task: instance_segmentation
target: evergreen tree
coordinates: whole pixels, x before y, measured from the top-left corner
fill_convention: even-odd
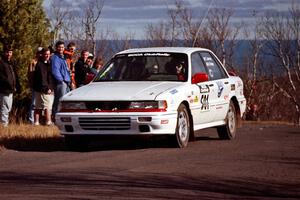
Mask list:
[[[31,60],[34,56],[37,47],[42,46],[48,46],[51,37],[49,29],[50,25],[49,21],[46,17],[45,13],[42,6],[43,0],[1,0],[0,7],[0,51],[3,49],[4,45],[8,44],[12,45],[14,49],[14,53],[13,57],[16,62],[17,70],[19,77],[21,85],[21,94],[17,95],[18,100],[26,98],[29,94],[29,90],[27,82],[27,68]]]

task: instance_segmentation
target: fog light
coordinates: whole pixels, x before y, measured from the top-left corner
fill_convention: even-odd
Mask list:
[[[138,117],[138,121],[141,122],[151,122],[152,118],[153,117]]]
[[[167,119],[163,119],[165,120],[161,120],[161,124],[168,124],[169,122],[169,120]]]
[[[150,132],[150,127],[147,125],[140,125],[139,127],[139,131],[142,132]]]
[[[71,117],[62,117],[60,118],[62,122],[71,122],[72,121]]]

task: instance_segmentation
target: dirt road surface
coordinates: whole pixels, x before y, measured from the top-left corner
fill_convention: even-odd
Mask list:
[[[103,143],[95,142],[87,152],[73,152],[66,149],[63,144],[63,139],[49,141],[56,148],[49,148],[49,144],[45,146],[28,146],[20,148],[10,148],[0,151],[0,199],[35,199],[144,199],[171,199],[175,200],[188,199],[279,199],[300,199],[300,128],[294,126],[258,124],[245,124],[238,132],[237,138],[232,141],[223,141],[218,139],[214,128],[199,132],[196,141],[189,143],[188,148],[182,149],[171,148],[163,141],[151,138],[131,141],[131,138],[113,138],[118,141],[107,140]]]

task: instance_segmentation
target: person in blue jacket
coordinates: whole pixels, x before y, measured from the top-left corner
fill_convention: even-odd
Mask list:
[[[65,45],[63,41],[58,41],[55,45],[56,51],[54,54],[51,58],[52,73],[55,80],[54,95],[54,101],[52,111],[52,115],[54,119],[55,115],[58,111],[58,107],[59,99],[68,92],[70,91],[70,88],[69,88],[71,80],[70,75],[69,69],[65,58],[64,55]]]

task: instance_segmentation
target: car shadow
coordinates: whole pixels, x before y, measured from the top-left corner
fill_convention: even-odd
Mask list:
[[[7,149],[19,151],[38,151],[44,152],[61,151],[65,151],[67,150],[65,146],[64,139],[62,136],[54,137],[34,138],[27,138],[19,136],[14,136],[16,137],[8,138],[2,138],[0,141],[0,146],[2,146],[2,148]]]
[[[81,148],[75,149],[69,149],[66,144],[63,136],[55,136],[57,137],[34,138],[15,137],[7,139],[0,139],[0,146],[5,149],[20,151],[39,152],[69,151],[87,152],[98,151],[124,150],[132,150],[154,148],[177,148],[170,142],[170,138],[166,136],[106,136],[96,137],[98,136],[89,137],[89,141],[87,145]],[[212,140],[220,140],[216,137],[204,136],[196,136],[191,143],[199,141]]]

